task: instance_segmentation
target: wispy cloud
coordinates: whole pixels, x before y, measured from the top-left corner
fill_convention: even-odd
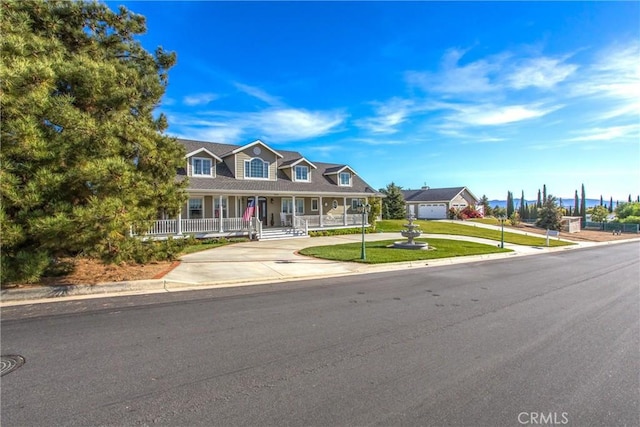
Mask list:
[[[344,122],[346,115],[338,111],[308,111],[301,109],[286,108],[288,109],[273,109],[251,114],[250,119],[261,132],[266,136],[272,139],[281,141],[300,140],[307,139],[324,135],[333,131]]]
[[[634,124],[635,125],[615,126],[603,128],[598,127],[584,130],[580,132],[583,135],[568,139],[568,141],[610,141],[614,142],[617,140],[624,140],[632,136],[637,136],[640,129],[640,125]]]
[[[405,122],[408,116],[415,111],[414,102],[407,99],[393,98],[384,103],[378,102],[374,102],[375,107],[375,116],[365,118],[355,121],[356,126],[375,134],[390,134],[398,132],[398,126]]]
[[[565,80],[570,76],[578,69],[578,65],[564,63],[564,59],[560,59],[545,57],[527,59],[518,64],[516,64],[511,72],[507,74],[505,80],[510,87],[516,89],[522,89],[532,87],[547,89],[553,88],[559,83]]]
[[[545,107],[539,104],[523,105],[507,105],[503,106],[487,104],[481,105],[460,105],[453,107],[456,111],[455,115],[449,116],[450,120],[475,126],[493,126],[514,123],[544,116],[562,107],[560,105]]]
[[[198,94],[188,95],[183,98],[183,102],[185,105],[192,106],[206,105],[219,98],[219,95],[212,93],[200,93]]]
[[[267,104],[271,106],[283,106],[283,103],[279,97],[273,96],[268,93],[260,88],[236,82],[232,84],[240,91],[250,96],[260,100]]]

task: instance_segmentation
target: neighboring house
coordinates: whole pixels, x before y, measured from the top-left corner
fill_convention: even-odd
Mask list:
[[[384,197],[368,184],[348,165],[312,162],[296,151],[275,150],[259,140],[243,145],[234,145],[187,140],[178,140],[186,148],[185,167],[178,171],[177,180],[188,178],[188,202],[182,207],[179,218],[163,218],[156,222],[148,234],[164,236],[168,235],[193,234],[199,237],[214,236],[250,235],[259,238],[307,235],[309,230],[317,230],[361,226],[363,217],[367,220],[359,206],[373,198]]]
[[[419,219],[448,219],[448,211],[452,208],[456,210],[461,210],[468,206],[478,207],[479,200],[465,187],[441,188],[435,188],[423,187],[419,190],[402,190],[408,214],[412,214]]]

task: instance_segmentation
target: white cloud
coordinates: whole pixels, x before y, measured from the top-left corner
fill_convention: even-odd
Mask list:
[[[476,126],[492,126],[512,123],[544,116],[562,107],[561,105],[543,108],[540,104],[526,105],[516,105],[498,106],[489,104],[479,105],[459,105],[451,104],[451,107],[457,112],[448,118],[451,120],[461,123]]]
[[[281,141],[298,140],[307,139],[324,135],[333,131],[345,121],[346,115],[340,112],[307,111],[300,109],[286,108],[288,109],[273,109],[251,114],[251,120],[260,131],[268,137],[274,140]]]
[[[244,84],[235,82],[234,85],[237,89],[246,94],[250,96],[260,100],[271,106],[282,106],[284,105],[280,99],[280,98],[273,96],[269,94],[265,91],[257,87],[251,86]]]
[[[568,141],[607,141],[619,139],[625,139],[628,137],[635,136],[636,140],[639,137],[640,125],[636,124],[635,125],[617,126],[602,128],[594,128],[585,130],[581,132],[583,135],[569,139]]]
[[[463,51],[456,49],[450,49],[443,57],[441,64],[441,70],[437,73],[410,71],[405,74],[406,81],[411,85],[419,87],[426,92],[436,92],[452,94],[470,93],[477,94],[495,91],[501,87],[495,83],[495,73],[499,72],[507,55],[498,55],[472,62],[462,66],[458,64],[467,51]]]
[[[515,66],[513,70],[506,76],[506,80],[509,86],[515,89],[523,89],[529,87],[536,87],[546,89],[550,89],[566,79],[574,73],[578,68],[576,64],[564,64],[563,60],[545,57],[539,57],[525,60]]]
[[[219,98],[218,94],[210,93],[199,93],[201,94],[188,95],[183,98],[183,102],[185,105],[192,106],[205,105]]]
[[[376,134],[389,134],[398,132],[397,127],[402,124],[411,113],[415,112],[415,108],[413,101],[407,99],[393,98],[384,103],[373,103],[378,106],[375,110],[376,116],[358,120],[354,123],[359,127]]]

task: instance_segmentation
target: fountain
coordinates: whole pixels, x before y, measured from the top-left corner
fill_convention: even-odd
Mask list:
[[[424,242],[415,242],[414,239],[420,236],[422,233],[419,229],[418,231],[419,226],[412,223],[415,219],[414,214],[410,214],[407,218],[409,223],[404,225],[406,229],[401,231],[401,235],[409,240],[398,242],[394,242],[393,246],[394,248],[409,249],[429,249],[428,243]]]

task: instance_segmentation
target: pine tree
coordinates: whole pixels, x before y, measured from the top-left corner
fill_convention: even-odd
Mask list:
[[[577,190],[575,190],[573,210],[573,215],[579,216],[579,199]]]
[[[484,216],[490,216],[492,215],[492,211],[490,206],[488,197],[485,195],[483,195],[480,200],[480,204],[483,208]]]
[[[526,215],[525,210],[525,203],[524,192],[522,189],[521,196],[519,210],[519,214],[521,219],[524,219]]]
[[[404,197],[402,193],[402,188],[398,186],[393,182],[389,183],[385,189],[381,189],[381,192],[387,196],[383,200],[383,206],[382,210],[387,216],[383,216],[384,219],[404,219],[406,216],[406,211]]]
[[[36,280],[53,257],[81,252],[109,259],[121,256],[130,238],[128,234],[130,225],[153,220],[161,208],[175,213],[184,199],[184,185],[175,182],[176,170],[183,165],[184,150],[175,140],[164,135],[168,123],[163,115],[154,116],[154,111],[165,91],[168,70],[175,62],[175,55],[159,48],[151,55],[133,37],[146,32],[144,17],[132,13],[121,7],[117,13],[100,3],[28,0],[18,1],[4,0],[0,20],[2,65],[0,69],[2,122],[1,173],[1,215],[3,242],[2,255],[3,273],[9,271],[15,279]]]
[[[561,209],[557,206],[556,198],[551,195],[549,195],[545,201],[542,208],[538,210],[538,218],[536,222],[536,226],[547,229],[552,230],[561,230],[562,214]]]
[[[609,210],[610,213],[613,213],[613,201],[612,197],[610,197]]]

